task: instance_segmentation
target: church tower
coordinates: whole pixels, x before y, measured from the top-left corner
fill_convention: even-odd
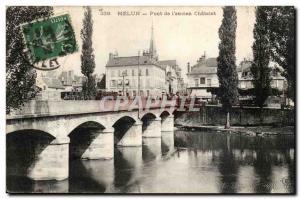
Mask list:
[[[152,20],[151,33],[151,37],[150,41],[149,54],[151,58],[158,60],[158,57],[155,44],[154,35],[154,31],[153,22]]]

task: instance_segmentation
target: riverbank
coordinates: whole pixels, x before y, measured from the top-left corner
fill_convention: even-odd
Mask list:
[[[291,109],[283,109],[267,108],[263,108],[260,116],[260,109],[256,107],[233,107],[230,116],[230,124],[233,126],[280,126],[291,126],[295,125],[295,110]],[[212,105],[208,105],[200,107],[198,111],[189,111],[181,112],[179,111],[175,113],[175,124],[185,126],[221,126],[225,124],[227,113],[223,111],[222,106]],[[262,120],[260,119],[262,115]]]
[[[186,125],[184,126],[180,125],[176,125],[176,128],[180,130],[201,131],[208,131],[230,133],[240,134],[250,136],[262,136],[281,135],[281,134],[288,135],[294,135],[295,133],[295,127],[293,126],[285,126],[281,127],[275,126],[234,126],[229,129],[225,129],[224,126],[196,126]]]

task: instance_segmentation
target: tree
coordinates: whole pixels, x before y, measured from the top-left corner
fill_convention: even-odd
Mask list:
[[[270,13],[269,11],[270,18],[270,22],[269,26],[270,30],[271,52],[271,56],[273,60],[279,64],[284,70],[282,75],[287,79],[288,83],[288,96],[295,101],[295,78],[296,74],[295,67],[295,8],[291,6],[282,6],[278,7],[270,7]]]
[[[36,72],[27,57],[24,53],[25,49],[25,45],[20,27],[21,24],[29,22],[38,19],[51,16],[53,13],[53,8],[44,6],[35,7],[31,6],[9,6],[6,11],[6,111],[8,114],[11,110],[20,108],[25,102],[36,96],[37,90],[35,86]]]
[[[219,55],[217,59],[218,66],[217,69],[217,73],[220,85],[218,94],[221,102],[226,113],[227,113],[226,122],[225,128],[230,128],[230,112],[233,104],[237,103],[238,97],[238,75],[236,69],[235,60],[236,62],[235,52],[236,48],[235,43],[237,22],[236,15],[236,11],[235,7],[231,6],[227,6],[223,8],[223,18],[222,23],[219,29],[219,36],[220,40],[219,49]]]
[[[82,74],[86,77],[82,87],[83,93],[85,99],[92,99],[96,94],[96,83],[93,74],[95,67],[94,54],[94,50],[92,46],[92,39],[93,27],[92,12],[90,7],[86,7],[85,10],[83,22],[83,27],[81,31],[82,46],[81,63],[81,70]]]
[[[253,51],[253,56],[254,60],[250,68],[253,78],[254,94],[255,104],[260,107],[260,118],[262,122],[262,109],[266,99],[271,95],[271,88],[270,84],[271,82],[271,78],[270,74],[271,70],[269,66],[270,58],[270,42],[269,37],[270,33],[269,28],[269,18],[268,13],[270,8],[262,6],[256,8],[256,22],[254,28],[254,42],[252,47]]]
[[[104,74],[101,80],[99,80],[101,81],[97,83],[97,88],[100,89],[105,89],[106,87],[106,75]]]

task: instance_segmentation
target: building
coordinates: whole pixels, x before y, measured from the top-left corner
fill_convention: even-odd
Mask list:
[[[39,92],[36,96],[35,99],[38,100],[60,100],[61,98],[61,91],[62,93],[65,89],[61,82],[57,77],[54,71],[48,71],[46,72],[39,73],[36,79],[36,85],[40,91]]]
[[[213,88],[217,88],[219,87],[219,83],[217,73],[217,62],[216,58],[208,58],[207,60],[205,53],[203,53],[205,54],[198,59],[196,64],[191,67],[190,68],[190,63],[188,63],[187,68],[188,73],[187,74],[188,79],[187,88],[187,92],[190,94],[188,95],[207,100],[212,98],[213,97],[211,91]]]
[[[217,73],[217,58],[206,58],[205,53],[204,55],[198,59],[196,64],[191,67],[189,62],[187,66],[188,74],[187,72],[188,82],[187,89],[190,96],[194,96],[206,100],[210,100],[214,97],[211,91],[219,87],[219,83]],[[252,62],[251,60],[244,59],[237,68],[238,78],[239,79],[238,86],[240,90],[245,90],[253,88],[253,78],[250,69]],[[279,66],[272,62],[269,66],[271,69],[271,87],[279,91],[283,91],[285,88],[285,82],[286,82],[285,78],[280,75],[282,70]]]
[[[73,70],[68,70],[70,71],[63,71],[58,77],[58,78],[61,82],[66,91],[81,91],[82,89],[82,85],[84,78],[85,77],[81,76],[75,75]]]
[[[184,89],[183,84],[184,84],[183,79],[181,76],[181,69],[177,64],[176,60],[163,60],[158,63],[165,69],[166,75],[166,79],[167,93],[172,94],[181,93],[183,90]]]
[[[109,53],[109,59],[106,65],[106,90],[111,92],[116,92],[121,95],[134,96],[138,95],[138,90],[140,90],[139,95],[143,96],[147,96],[160,97],[165,94],[178,92],[178,79],[181,78],[177,74],[181,72],[175,60],[171,60],[161,61],[159,60],[155,44],[153,30],[153,25],[151,28],[151,34],[150,45],[149,50],[143,51],[142,55],[135,56],[123,57],[118,56],[118,53]]]
[[[244,59],[240,64],[238,68],[239,80],[239,88],[244,90],[253,88],[253,79],[250,68],[251,68],[252,61],[250,60]],[[286,90],[285,85],[286,81],[284,77],[281,75],[282,69],[276,63],[272,62],[268,65],[271,69],[271,88],[276,89],[279,91],[283,91],[285,88]]]

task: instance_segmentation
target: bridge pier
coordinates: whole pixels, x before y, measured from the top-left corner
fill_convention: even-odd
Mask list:
[[[161,126],[161,131],[165,132],[163,131],[171,132],[169,131],[173,132],[174,130],[174,117],[173,115],[169,115],[168,117],[162,119]]]
[[[114,134],[114,129],[112,128],[107,129],[107,128],[103,130],[97,130],[102,132],[99,133],[99,132],[96,133],[97,135],[92,142],[88,147],[84,153],[82,154],[81,159],[85,159],[89,160],[94,159],[112,159],[114,156],[114,137],[113,132]]]
[[[140,121],[136,121],[127,131],[125,134],[118,143],[117,146],[127,147],[128,146],[142,146],[142,122]]]
[[[57,138],[50,143],[40,154],[37,154],[36,161],[29,167],[28,172],[28,177],[34,180],[63,180],[69,177],[69,144],[70,140],[67,136],[62,138]]]
[[[149,121],[150,124],[149,124],[143,132],[143,137],[161,137],[161,118],[156,118],[154,119]]]

